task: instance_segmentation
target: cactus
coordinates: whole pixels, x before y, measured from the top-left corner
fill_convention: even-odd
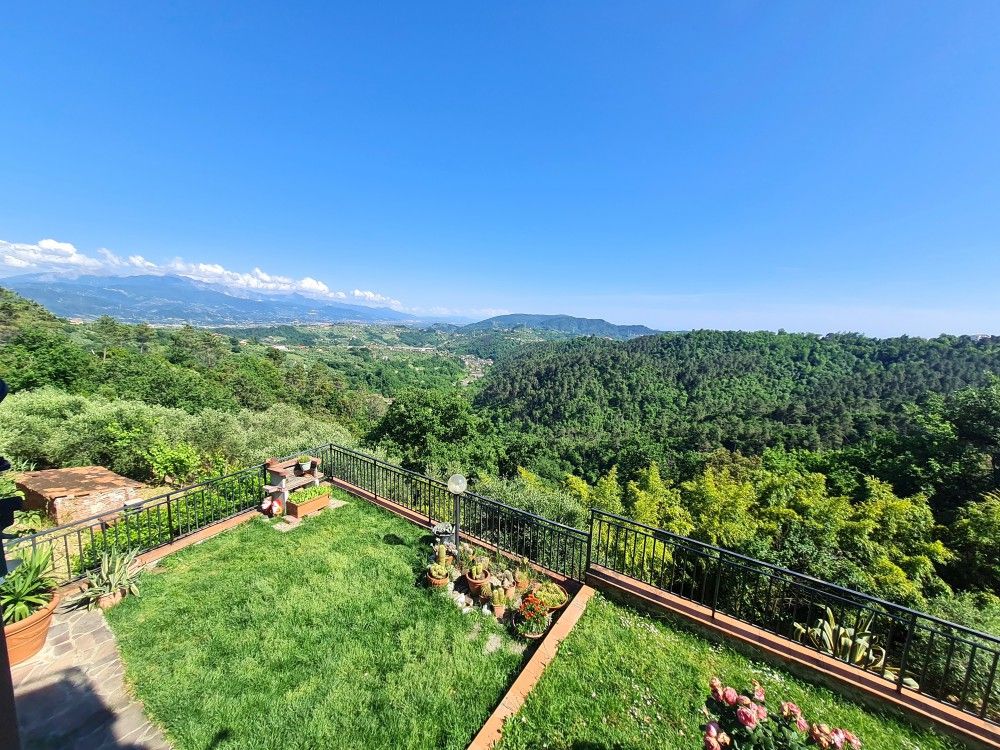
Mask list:
[[[476,562],[471,566],[470,573],[470,577],[474,580],[479,580],[483,578],[486,572],[485,566],[480,562]]]
[[[492,591],[491,596],[491,602],[494,607],[501,607],[506,606],[507,601],[504,593],[501,589],[497,589]]]
[[[431,577],[437,579],[448,577],[448,570],[446,566],[439,563],[433,563],[428,566],[428,572]]]
[[[870,631],[874,616],[869,617],[866,623],[859,629],[845,627],[838,624],[831,609],[826,607],[826,618],[819,618],[812,628],[797,622],[793,623],[797,639],[801,642],[806,635],[816,649],[840,660],[868,669],[877,670],[884,665],[886,653],[884,649],[875,645],[877,639]]]
[[[439,544],[436,548],[436,564],[443,566],[446,566],[447,562],[447,548],[445,544]]]
[[[514,580],[514,576],[508,569],[499,574],[499,578],[500,586],[505,589],[513,587],[515,585]]]
[[[493,587],[489,581],[486,581],[480,590],[480,598],[484,601],[488,601],[491,599],[494,590]]]

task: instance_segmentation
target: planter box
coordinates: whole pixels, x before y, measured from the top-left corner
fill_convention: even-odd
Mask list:
[[[315,497],[300,503],[295,501],[293,494],[289,499],[287,503],[287,515],[300,519],[311,514],[322,510],[328,506],[330,502],[330,496],[328,494]]]
[[[20,663],[35,655],[44,646],[54,612],[59,603],[59,594],[53,594],[51,601],[44,607],[23,620],[4,626],[4,634],[11,666]]]

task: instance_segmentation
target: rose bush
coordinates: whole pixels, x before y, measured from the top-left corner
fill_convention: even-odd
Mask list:
[[[704,750],[793,750],[801,748],[818,747],[824,750],[860,750],[861,742],[851,731],[821,723],[812,723],[805,719],[800,708],[793,702],[781,702],[778,713],[770,713],[766,706],[766,694],[762,685],[755,681],[749,694],[741,694],[733,687],[724,685],[717,677],[710,680],[710,693],[703,711],[706,717],[703,740]]]

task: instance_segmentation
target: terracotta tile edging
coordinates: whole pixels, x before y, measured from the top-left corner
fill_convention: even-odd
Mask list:
[[[555,657],[560,643],[566,638],[583,614],[590,599],[595,592],[591,587],[584,585],[575,594],[562,614],[539,644],[535,652],[524,666],[511,686],[470,744],[467,750],[489,750],[500,740],[505,721],[519,711],[530,692],[538,682],[547,666]]]

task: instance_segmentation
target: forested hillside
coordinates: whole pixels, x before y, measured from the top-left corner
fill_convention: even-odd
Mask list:
[[[629,461],[675,465],[687,454],[724,448],[752,455],[771,447],[829,449],[855,442],[879,428],[900,425],[901,405],[917,401],[929,393],[948,393],[969,385],[984,385],[989,373],[1000,373],[1000,338],[941,337],[932,340],[905,338],[878,340],[855,335],[814,335],[699,331],[646,337],[623,343],[586,339],[534,347],[500,364],[488,374],[476,402],[494,421],[535,438],[536,467],[547,473],[575,470],[592,479],[629,454]]]
[[[368,439],[413,467],[442,473],[473,466],[480,490],[570,525],[586,526],[590,506],[626,514],[638,520],[1000,633],[1000,562],[1000,406],[1000,342],[999,338],[871,339],[854,335],[809,335],[699,331],[646,337],[623,343],[592,339],[539,344],[521,349],[488,371],[472,404],[453,393],[406,392],[396,399]]]

